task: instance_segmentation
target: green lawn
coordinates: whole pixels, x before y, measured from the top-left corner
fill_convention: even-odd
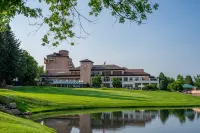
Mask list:
[[[55,131],[54,130],[41,125],[41,124],[36,123],[29,120],[27,120],[10,115],[0,112],[0,133],[55,133]]]
[[[70,88],[72,89],[67,88],[45,87],[18,87],[11,90],[0,89],[0,95],[4,95],[12,97],[16,100],[18,105],[21,109],[25,111],[38,112],[55,110],[70,109],[81,109],[104,108],[113,108],[117,107],[120,108],[127,107],[125,108],[136,107],[167,107],[200,106],[200,97],[196,97],[189,95],[182,94],[177,92],[151,91],[134,91],[123,89],[103,89],[81,88]]]

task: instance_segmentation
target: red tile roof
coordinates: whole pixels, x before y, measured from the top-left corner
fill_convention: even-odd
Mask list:
[[[125,72],[136,72],[134,73],[140,72],[144,72],[144,69],[125,69]]]
[[[125,68],[120,67],[116,65],[112,64],[113,65],[93,65],[92,71],[93,70],[125,70]]]

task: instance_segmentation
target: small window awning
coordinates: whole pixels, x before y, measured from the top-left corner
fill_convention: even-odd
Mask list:
[[[189,84],[184,84],[183,87],[183,89],[193,89],[195,87]]]

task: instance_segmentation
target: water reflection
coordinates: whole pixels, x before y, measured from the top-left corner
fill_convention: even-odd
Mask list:
[[[58,133],[75,133],[71,130],[74,128],[77,129],[79,133],[94,133],[99,132],[99,131],[104,133],[109,130],[113,131],[117,131],[119,130],[117,129],[122,129],[128,127],[136,127],[143,128],[148,124],[153,123],[154,118],[155,119],[159,119],[163,126],[164,125],[165,125],[169,119],[175,118],[178,119],[179,123],[184,124],[187,120],[190,121],[194,121],[194,120],[199,118],[200,116],[200,109],[174,109],[168,110],[164,109],[166,110],[138,110],[128,111],[110,112],[96,113],[92,114],[74,115],[64,116],[66,115],[56,117],[48,118],[43,119],[38,121],[42,124],[55,129]]]

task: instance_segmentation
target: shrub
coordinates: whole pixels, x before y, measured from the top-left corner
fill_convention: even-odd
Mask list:
[[[148,90],[153,91],[158,90],[157,85],[155,84],[150,84],[146,85],[143,89],[144,90]]]

